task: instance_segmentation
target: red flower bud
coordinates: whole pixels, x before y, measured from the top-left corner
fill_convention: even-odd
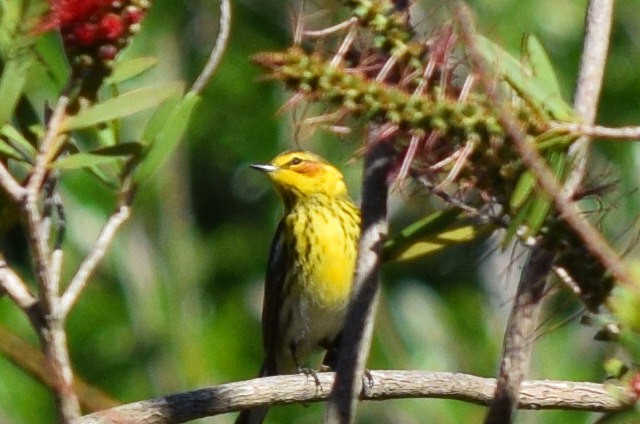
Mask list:
[[[107,40],[116,40],[122,36],[125,30],[123,19],[118,15],[114,13],[108,13],[104,15],[100,21],[100,31],[102,36]]]

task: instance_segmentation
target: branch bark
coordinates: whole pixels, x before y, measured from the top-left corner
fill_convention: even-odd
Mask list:
[[[538,246],[534,246],[530,256],[523,270],[505,332],[499,377],[494,398],[485,419],[486,424],[509,423],[513,420],[520,401],[519,397],[522,383],[528,371],[535,339],[535,331],[538,326],[541,306],[545,291],[546,280],[552,267],[554,255]]]
[[[109,219],[101,231],[91,251],[83,261],[60,300],[61,316],[66,317],[86,286],[93,273],[100,262],[104,257],[119,228],[130,217],[130,208],[126,203],[119,206]]]
[[[319,386],[312,378],[301,374],[267,377],[232,383],[131,403],[81,417],[73,424],[119,424],[134,423],[157,424],[174,424],[268,404],[275,405],[316,402],[327,400],[334,381],[335,373],[318,373]],[[496,385],[495,379],[448,372],[392,371],[370,371],[373,384],[366,386],[360,396],[361,400],[381,400],[407,398],[428,398],[451,399],[487,406],[492,400]],[[580,410],[598,412],[607,412],[623,410],[633,405],[635,399],[631,392],[619,386],[580,382],[542,380],[538,381],[524,381],[521,386],[519,408],[536,410],[547,409]]]
[[[608,52],[614,4],[614,0],[590,0],[585,21],[585,37],[574,101],[574,108],[582,116],[584,125],[592,125],[595,121],[605,68]],[[573,168],[565,183],[563,190],[566,197],[570,198],[580,186],[585,174],[588,159],[589,137],[584,136],[571,145],[569,155]]]
[[[389,171],[392,164],[393,150],[390,144],[381,135],[385,131],[381,128],[381,132],[371,130],[369,134],[370,140],[365,158],[362,197],[362,229],[352,297],[341,339],[340,354],[337,365],[337,376],[326,411],[325,423],[349,423],[353,421],[358,398],[362,388],[362,381],[370,347],[378,300],[380,256],[383,242],[387,232],[387,213],[388,179]]]
[[[231,26],[231,0],[220,0],[220,15],[218,27],[218,35],[213,49],[205,66],[190,90],[200,94],[206,86],[217,69],[223,54],[227,47]]]

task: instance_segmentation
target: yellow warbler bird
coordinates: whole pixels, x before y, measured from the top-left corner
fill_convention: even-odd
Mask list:
[[[305,151],[288,151],[277,156],[268,164],[251,166],[267,174],[284,203],[284,215],[279,224],[272,243],[266,276],[262,320],[263,340],[265,357],[260,376],[267,376],[301,372],[305,360],[313,351],[327,350],[324,363],[330,366],[335,365],[338,339],[343,326],[352,286],[360,228],[360,211],[350,199],[341,172],[319,156]],[[235,424],[261,423],[267,412],[266,406],[242,411]]]

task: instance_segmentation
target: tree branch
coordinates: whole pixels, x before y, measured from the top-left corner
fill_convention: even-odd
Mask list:
[[[204,68],[192,86],[191,90],[200,93],[208,83],[215,72],[217,68],[228,43],[230,33],[231,21],[231,4],[230,0],[220,0],[220,14],[218,30],[218,34],[215,45]]]
[[[551,127],[556,130],[563,132],[605,139],[620,140],[627,141],[631,140],[636,141],[640,140],[640,126],[630,126],[614,128],[596,125],[591,125],[584,123],[552,122]]]
[[[33,295],[26,284],[8,265],[5,260],[3,255],[0,252],[0,286],[13,302],[28,315],[34,306],[38,302],[37,298]]]
[[[546,281],[553,264],[554,254],[539,247],[535,245],[523,270],[516,293],[505,332],[500,368],[494,399],[484,421],[486,424],[507,423],[512,421],[520,401],[519,397],[522,383],[528,372],[535,339],[535,332],[538,327],[540,311],[545,291]]]
[[[70,99],[64,95],[59,98],[55,108],[47,124],[47,131],[39,148],[34,167],[26,185],[26,192],[21,204],[27,225],[27,233],[33,261],[38,288],[39,308],[28,316],[37,332],[46,358],[46,362],[56,383],[53,387],[60,420],[68,424],[80,415],[80,406],[73,387],[73,376],[64,326],[64,318],[60,313],[59,276],[62,252],[57,249],[53,257],[49,243],[50,231],[45,218],[41,212],[43,187],[49,171],[49,163],[56,155],[61,145],[61,125],[64,120]]]
[[[20,203],[26,194],[26,190],[20,185],[10,173],[3,163],[0,160],[0,185],[11,197],[16,203]]]
[[[318,373],[319,386],[313,379],[301,374],[267,377],[232,383],[131,403],[81,417],[73,424],[123,424],[130,423],[161,424],[174,424],[268,404],[275,405],[315,402],[327,400],[334,381],[334,373]],[[451,399],[483,405],[488,405],[493,397],[496,383],[495,379],[478,377],[461,373],[410,371],[371,371],[373,385],[367,385],[359,398],[363,400],[381,400],[407,398],[428,398]],[[577,410],[599,412],[621,411],[633,405],[635,398],[630,392],[620,386],[581,382],[543,380],[539,381],[524,381],[521,388],[519,408],[536,410],[543,409]]]
[[[585,124],[590,125],[595,122],[607,57],[610,37],[614,4],[614,0],[590,0],[586,17],[585,36],[580,68],[574,101],[574,108],[581,116]],[[566,197],[570,199],[580,185],[585,174],[588,157],[590,137],[584,136],[573,143],[569,150],[569,158],[573,168],[566,180],[563,190]]]
[[[368,150],[365,156],[362,198],[362,229],[351,301],[341,339],[340,352],[336,370],[338,377],[332,390],[331,399],[326,408],[325,423],[348,423],[353,421],[359,393],[361,392],[365,366],[369,354],[379,291],[379,272],[381,247],[387,232],[387,203],[389,170],[392,164],[393,150],[390,144],[381,136],[382,132],[370,130]]]
[[[130,210],[129,206],[125,204],[120,206],[111,216],[106,224],[101,231],[91,251],[84,260],[77,271],[61,299],[61,316],[66,317],[86,286],[89,279],[104,256],[118,229],[130,216]]]

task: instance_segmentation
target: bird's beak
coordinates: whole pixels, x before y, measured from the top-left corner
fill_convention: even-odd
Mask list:
[[[252,164],[251,167],[260,171],[268,173],[276,171],[278,168],[275,166],[268,164]]]

